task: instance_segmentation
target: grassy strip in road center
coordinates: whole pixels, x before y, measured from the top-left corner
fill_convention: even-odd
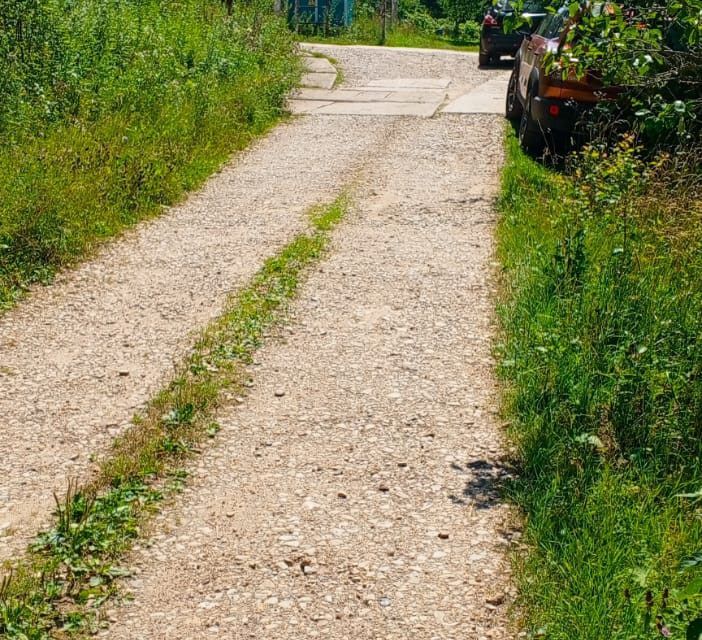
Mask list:
[[[0,637],[33,640],[42,640],[59,634],[95,630],[96,618],[91,613],[115,592],[114,578],[129,573],[118,564],[163,496],[175,492],[183,480],[182,463],[208,437],[213,437],[219,429],[213,415],[229,394],[244,392],[247,384],[245,366],[270,330],[284,320],[288,301],[295,296],[305,271],[322,257],[333,229],[348,209],[348,200],[344,194],[329,205],[313,210],[310,216],[313,230],[299,235],[265,263],[247,288],[232,297],[222,314],[203,333],[173,381],[152,400],[144,412],[135,418],[133,426],[115,442],[113,450],[102,464],[97,478],[87,486],[70,485],[65,498],[59,501],[54,528],[38,537],[27,558],[0,581]]]

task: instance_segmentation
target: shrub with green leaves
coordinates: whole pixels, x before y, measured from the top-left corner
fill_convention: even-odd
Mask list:
[[[268,4],[255,0],[239,4],[231,17],[217,0],[45,0],[0,0],[0,208],[0,308],[9,304],[30,283],[50,277],[55,269],[88,253],[99,241],[156,212],[202,182],[233,150],[240,148],[274,121],[298,72],[293,41],[283,21],[274,16]]]
[[[607,86],[615,86],[623,89],[617,101],[600,103],[598,125],[615,137],[624,129],[636,130],[649,148],[670,148],[697,144],[702,133],[702,0],[676,0],[669,2],[654,0],[640,0],[632,2],[594,2],[551,0],[546,5],[552,11],[566,5],[572,17],[579,16],[565,36],[561,50],[554,54],[552,71],[581,76],[593,72]],[[524,0],[513,0],[516,6],[524,5]]]
[[[476,21],[482,18],[486,8],[486,3],[482,0],[439,0],[439,3],[447,19],[453,23],[454,27],[454,32],[458,34],[461,23],[468,21]]]

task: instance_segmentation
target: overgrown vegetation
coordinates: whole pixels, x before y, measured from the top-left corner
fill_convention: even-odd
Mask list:
[[[619,86],[625,89],[614,104],[603,103],[600,107],[611,128],[636,130],[648,148],[698,142],[702,129],[702,0],[679,0],[664,3],[647,0],[623,5],[613,3],[598,14],[586,13],[581,23],[569,33],[567,39],[572,48],[567,61],[580,75],[588,69],[597,71],[606,85]]]
[[[612,136],[628,131],[635,131],[648,151],[697,143],[702,133],[702,0],[677,0],[670,2],[647,0],[628,2],[585,3],[580,1],[546,0],[545,5],[548,11],[555,11],[566,5],[571,16],[581,16],[567,31],[559,51],[554,51],[550,61],[550,71],[564,77],[594,74],[606,86],[620,88],[617,100],[602,101],[598,106],[596,131]],[[519,8],[524,6],[526,0],[513,0],[512,4]],[[592,5],[598,7],[597,12],[587,8]]]
[[[702,630],[702,295],[702,186],[688,159],[665,155],[648,164],[638,158],[630,136],[612,150],[603,144],[583,151],[571,175],[554,174],[521,153],[514,138],[510,137],[501,201],[500,255],[505,268],[505,298],[500,310],[505,342],[500,345],[501,373],[506,383],[506,409],[518,451],[519,477],[510,492],[526,516],[527,555],[519,561],[522,613],[532,637],[589,640],[624,640],[665,636],[697,640]]]
[[[353,23],[348,27],[325,26],[322,30],[301,24],[298,29],[307,40],[343,44],[358,44],[429,48],[462,49],[473,49],[478,45],[480,36],[480,20],[489,3],[479,0],[444,0],[440,3],[420,0],[398,0],[396,16],[391,15],[390,0],[386,3],[375,0],[362,0],[355,5]],[[383,13],[385,13],[385,32],[383,28]]]
[[[312,232],[300,235],[265,263],[248,287],[230,299],[222,316],[205,331],[175,379],[151,403],[144,414],[136,417],[132,428],[117,441],[111,454],[102,462],[99,476],[89,486],[79,487],[71,483],[65,497],[57,501],[55,527],[39,536],[29,559],[0,581],[0,636],[20,640],[44,640],[57,631],[94,631],[98,623],[92,613],[115,592],[115,578],[129,573],[119,562],[162,497],[178,489],[184,480],[183,462],[196,450],[203,440],[216,435],[220,427],[214,420],[216,410],[226,393],[245,393],[247,382],[245,367],[267,333],[284,319],[288,301],[295,295],[307,268],[322,257],[334,226],[342,219],[348,204],[343,195],[332,204],[311,212]]]
[[[267,3],[251,0],[237,4],[231,17],[217,0],[46,0],[0,0],[0,269],[0,308],[8,306],[30,283],[48,279],[56,269],[90,252],[97,243],[139,220],[157,213],[203,181],[231,152],[271,125],[298,73],[293,41],[284,21],[274,16]]]
[[[501,200],[500,253],[506,272],[502,318],[501,373],[506,383],[505,409],[511,422],[520,473],[510,492],[525,514],[527,553],[517,559],[522,596],[520,612],[531,637],[589,640],[629,640],[662,637],[696,640],[702,638],[702,346],[702,207],[700,65],[702,58],[702,2],[695,0],[663,3],[643,0],[630,3],[602,3],[596,12],[582,2],[566,3],[571,17],[581,14],[549,61],[551,72],[574,77],[589,73],[620,89],[617,99],[601,102],[589,116],[590,144],[567,160],[562,173],[552,172],[523,155],[510,137]]]

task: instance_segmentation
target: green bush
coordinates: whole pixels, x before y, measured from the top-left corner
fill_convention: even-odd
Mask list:
[[[479,43],[480,25],[472,20],[458,23],[445,17],[437,17],[441,14],[437,4],[433,13],[425,0],[399,0],[397,22],[393,24],[387,16],[385,39],[383,42],[383,27],[379,4],[374,0],[362,0],[354,5],[354,21],[347,27],[324,27],[322,36],[317,36],[317,29],[313,27],[304,29],[305,37],[324,42],[333,42],[343,44],[381,44],[402,47],[456,48],[473,47]]]
[[[483,17],[486,10],[491,3],[483,0],[438,0],[445,16],[457,29],[459,24],[469,21],[475,21],[479,20]]]
[[[480,41],[481,26],[478,22],[469,20],[459,25],[459,36],[461,40],[467,43],[478,44]]]
[[[183,192],[196,186],[231,153],[273,122],[298,72],[293,41],[286,27],[264,4],[241,4],[230,18],[215,0],[47,0],[0,0],[0,90],[4,91],[0,113],[0,307],[8,305],[29,283],[50,277],[55,269],[86,254],[100,241],[177,200]]]
[[[601,79],[606,86],[617,87],[621,90],[616,100],[599,102],[597,112],[600,116],[595,128],[614,137],[624,130],[634,130],[650,150],[674,149],[699,143],[702,128],[702,0],[678,0],[667,2],[655,0],[638,0],[631,2],[586,3],[580,2],[567,3],[571,16],[582,14],[565,35],[561,49],[554,54],[550,63],[553,71],[566,76],[573,74],[580,76],[590,73]],[[564,5],[563,0],[546,0],[548,10],[554,11]],[[513,0],[512,4],[522,9],[528,0]],[[605,10],[581,11],[586,4]]]
[[[672,634],[672,638],[698,638],[702,620],[702,306],[702,195],[694,171],[668,156],[648,165],[638,159],[629,138],[611,152],[593,148],[578,157],[573,176],[555,175],[524,156],[511,137],[501,199],[500,254],[506,270],[505,297],[500,310],[504,339],[500,347],[501,373],[506,383],[506,405],[518,454],[519,476],[509,491],[525,513],[525,540],[530,548],[518,571],[524,620],[533,636],[562,640],[634,640]]]

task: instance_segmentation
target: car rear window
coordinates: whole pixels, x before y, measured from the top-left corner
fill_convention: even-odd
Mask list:
[[[541,36],[547,39],[553,39],[558,37],[562,31],[569,17],[569,11],[568,7],[562,7],[559,11],[547,17],[542,23],[536,33]]]
[[[522,13],[543,13],[544,9],[543,2],[532,0],[526,0],[522,6]],[[496,5],[499,10],[505,12],[513,12],[513,6],[509,0],[500,0]]]

